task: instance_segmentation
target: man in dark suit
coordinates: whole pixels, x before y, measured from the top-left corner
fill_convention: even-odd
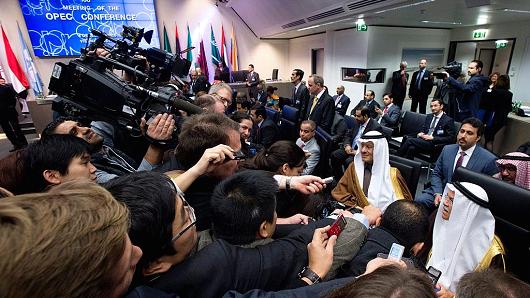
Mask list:
[[[293,69],[291,76],[291,82],[294,86],[291,101],[291,105],[299,110],[299,122],[301,122],[306,113],[306,111],[310,97],[309,91],[305,85],[305,84],[301,83],[305,72],[300,69]]]
[[[254,71],[254,66],[253,64],[249,64],[248,70],[249,72],[246,79],[246,84],[248,88],[249,99],[250,98],[254,98],[255,100],[257,93],[257,85],[259,84],[260,80],[259,75],[258,73]]]
[[[411,109],[412,112],[416,112],[419,103],[419,113],[426,114],[426,109],[427,99],[432,90],[433,86],[433,82],[432,73],[426,69],[427,63],[427,59],[421,59],[419,63],[419,70],[413,73],[411,83],[409,89],[409,96],[412,100]]]
[[[211,85],[206,77],[207,76],[202,75],[200,71],[200,68],[195,69],[197,70],[192,70],[190,75],[191,77],[190,87],[193,92],[193,94],[195,94],[201,91],[208,93],[209,89],[210,89]]]
[[[379,115],[377,120],[380,125],[384,126],[389,128],[396,129],[399,123],[399,120],[401,113],[399,106],[393,104],[393,95],[390,93],[386,93],[383,97],[384,108],[382,109],[376,107],[375,111]]]
[[[398,105],[402,109],[405,96],[406,92],[406,88],[409,76],[410,75],[406,72],[407,64],[406,60],[400,63],[400,70],[393,72],[392,77],[392,85],[391,92],[394,96],[394,104]]]
[[[375,92],[372,90],[367,90],[365,94],[364,99],[359,102],[355,108],[355,109],[365,107],[367,107],[370,113],[370,117],[375,120],[378,116],[378,114],[375,110],[376,108],[380,108],[380,104],[375,101]],[[352,109],[352,115],[354,111]]]
[[[311,99],[308,104],[303,120],[313,120],[316,124],[330,134],[335,112],[334,102],[332,98],[326,91],[324,84],[324,80],[321,76],[313,75],[308,78],[308,88],[311,95]]]
[[[499,171],[496,164],[496,156],[491,153],[476,143],[481,139],[484,129],[483,123],[478,118],[468,118],[463,121],[457,137],[457,144],[446,145],[443,149],[436,163],[431,179],[431,186],[423,191],[419,196],[414,200],[422,204],[432,211],[439,203],[446,183],[452,182],[452,178],[455,168],[462,166],[473,171],[491,176],[495,174]]]
[[[271,146],[274,142],[278,140],[279,133],[279,129],[277,125],[271,120],[267,118],[267,114],[266,109],[264,106],[257,104],[251,110],[250,114],[252,118],[254,123],[254,127],[252,129],[252,139],[253,143],[260,144],[267,148]]]
[[[356,107],[354,111],[354,116],[356,120],[356,125],[352,129],[348,129],[346,132],[343,143],[343,148],[336,149],[331,155],[331,164],[333,173],[335,178],[338,179],[342,176],[343,172],[342,168],[343,164],[346,168],[352,161],[357,151],[356,144],[358,139],[365,133],[374,130],[383,133],[382,128],[375,120],[369,117],[369,110],[365,107]]]
[[[482,94],[488,88],[489,78],[481,74],[483,63],[479,60],[472,60],[468,66],[468,70],[469,80],[465,83],[460,82],[452,77],[446,72],[444,72],[445,76],[444,80],[446,80],[449,86],[463,93],[462,99],[458,99],[458,108],[456,116],[456,120],[459,121],[468,117],[478,117],[479,106]]]
[[[417,135],[417,137],[410,137],[406,138],[399,149],[397,155],[410,159],[414,158],[415,153],[420,152],[430,152],[434,149],[435,145],[444,145],[453,143],[455,138],[454,123],[453,119],[443,112],[443,103],[441,99],[433,99],[431,102],[431,108],[432,114],[428,115],[421,130]]]
[[[267,93],[264,88],[265,88],[265,83],[264,81],[260,81],[257,86],[256,89],[257,91],[255,99],[256,101],[263,105],[266,105],[267,101]]]
[[[343,85],[339,86],[336,88],[337,95],[333,96],[334,103],[335,105],[335,112],[343,116],[345,115],[347,110],[350,103],[350,98],[346,95],[344,93],[345,89]]]
[[[7,84],[4,78],[0,77],[0,124],[4,132],[14,147],[8,151],[12,152],[21,149],[27,146],[28,143],[20,127],[18,120],[18,113],[16,109],[17,99],[17,93],[11,84]]]

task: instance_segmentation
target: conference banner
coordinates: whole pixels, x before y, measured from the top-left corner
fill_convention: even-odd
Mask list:
[[[91,29],[96,29],[116,39],[121,40],[121,34],[124,25],[145,29],[145,31],[154,30],[151,45],[141,41],[140,46],[144,48],[155,47],[160,47],[154,3],[154,0],[19,0],[22,13],[23,13],[35,56],[42,57],[56,57],[79,56],[81,48],[86,47]],[[90,35],[89,43],[96,39],[95,35]]]

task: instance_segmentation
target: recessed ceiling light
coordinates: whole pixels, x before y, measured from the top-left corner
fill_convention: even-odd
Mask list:
[[[317,28],[321,26],[319,25],[312,25],[314,26],[304,27],[306,28],[297,29],[297,31],[301,31]]]
[[[435,21],[424,20],[420,21],[423,23],[438,24],[443,24],[456,25],[460,25],[463,23],[459,22],[442,21]]]
[[[488,20],[488,16],[486,15],[479,15],[478,19],[477,20],[477,25],[482,25],[487,24]]]
[[[504,12],[509,12],[524,13],[530,13],[530,11],[526,10],[522,10],[510,9],[503,9]]]

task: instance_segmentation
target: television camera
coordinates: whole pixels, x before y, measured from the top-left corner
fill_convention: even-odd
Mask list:
[[[462,72],[462,64],[458,62],[454,61],[450,62],[446,66],[438,67],[438,71],[433,72],[434,77],[438,79],[443,79],[445,78],[445,74],[441,71],[442,69],[449,74],[452,78],[457,79],[459,79],[458,78]]]
[[[177,77],[186,75],[192,63],[180,57],[156,48],[143,49],[138,45],[143,38],[149,43],[153,31],[146,32],[142,29],[127,26],[123,26],[122,39],[118,40],[98,30],[91,31],[98,38],[83,50],[80,57],[71,61],[67,64],[59,62],[54,65],[50,80],[49,89],[58,95],[52,105],[52,109],[62,115],[85,118],[92,120],[106,121],[120,128],[124,128],[139,136],[139,128],[142,117],[149,118],[159,113],[175,113],[179,110],[186,111],[189,115],[199,113],[203,110],[189,102],[177,85],[165,83],[172,77],[181,82]],[[123,70],[130,82],[123,79],[113,72],[114,69]],[[110,55],[100,56],[95,54],[97,49],[105,49]],[[113,45],[109,46],[109,40]]]

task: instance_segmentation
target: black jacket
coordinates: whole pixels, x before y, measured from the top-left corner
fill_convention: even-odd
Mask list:
[[[182,263],[176,265],[156,279],[152,280],[148,285],[162,290],[169,293],[177,293],[183,297],[219,297],[229,290],[244,292],[254,289],[261,289],[271,291],[307,285],[296,277],[299,271],[308,264],[307,244],[311,242],[315,228],[331,224],[334,220],[326,219],[311,223],[293,232],[289,236],[255,248],[242,248],[218,239]]]
[[[299,110],[299,115],[300,121],[304,119],[301,119],[306,115],[306,111],[310,97],[309,91],[305,85],[301,84],[298,89],[294,93],[295,89],[293,86],[293,97],[291,101],[292,105]]]
[[[195,94],[201,91],[208,92],[211,86],[211,85],[208,80],[205,76],[201,75],[200,77],[199,75],[195,82],[192,82],[192,90],[194,94]]]
[[[350,99],[347,95],[343,94],[339,101],[335,106],[335,112],[343,116],[345,115],[350,103]],[[339,95],[334,95],[333,98],[334,103],[338,96]]]
[[[311,97],[308,103],[306,110],[306,116],[304,119],[312,120],[319,126],[327,132],[330,133],[335,113],[335,109],[334,102],[331,96],[325,92],[324,92],[317,102],[312,112],[311,111],[312,101]]]
[[[9,115],[10,117],[14,110],[16,114],[16,101],[17,103],[16,96],[17,94],[11,84],[0,85],[0,115],[5,115],[3,116]]]
[[[341,274],[344,276],[357,276],[361,274],[366,270],[366,266],[369,261],[377,257],[378,253],[388,254],[393,243],[401,244],[399,240],[387,230],[381,227],[368,230],[367,238],[357,254],[352,260],[341,267]]]
[[[420,86],[420,89],[417,88],[417,78],[419,73],[419,69],[418,71],[414,72],[412,77],[411,82],[409,89],[409,96],[413,97],[426,98],[431,93],[433,86],[433,81],[432,74],[430,71],[426,70],[424,72]]]
[[[278,140],[279,133],[279,129],[277,125],[273,121],[269,119],[265,119],[259,128],[257,124],[252,128],[253,138],[252,136],[253,143],[260,144],[265,148],[269,147]]]
[[[343,143],[343,146],[350,145],[351,147],[353,141],[359,130],[360,126],[358,122],[356,120],[355,124],[357,124],[352,129],[348,129],[346,132]],[[370,131],[378,131],[382,133],[383,133],[383,131],[381,125],[371,118],[370,117],[363,133],[363,134]]]
[[[451,144],[455,142],[455,137],[456,135],[454,123],[453,119],[444,113],[438,121],[432,135],[433,137],[432,144]],[[421,131],[426,134],[429,130],[431,123],[433,119],[434,115],[432,113],[427,116]]]
[[[391,92],[393,96],[395,101],[398,100],[399,102],[399,100],[404,98],[406,94],[406,86],[407,85],[403,86],[401,76],[401,70],[397,70],[399,71],[394,71],[392,75],[392,85]],[[409,77],[408,73],[405,74],[407,80],[408,82]]]
[[[363,99],[357,105],[352,111],[353,113],[359,108],[366,107],[369,109],[370,113],[370,118],[375,119],[380,115],[375,111],[376,106],[377,108],[381,108],[378,102],[375,101],[375,99],[368,102],[367,101]]]

